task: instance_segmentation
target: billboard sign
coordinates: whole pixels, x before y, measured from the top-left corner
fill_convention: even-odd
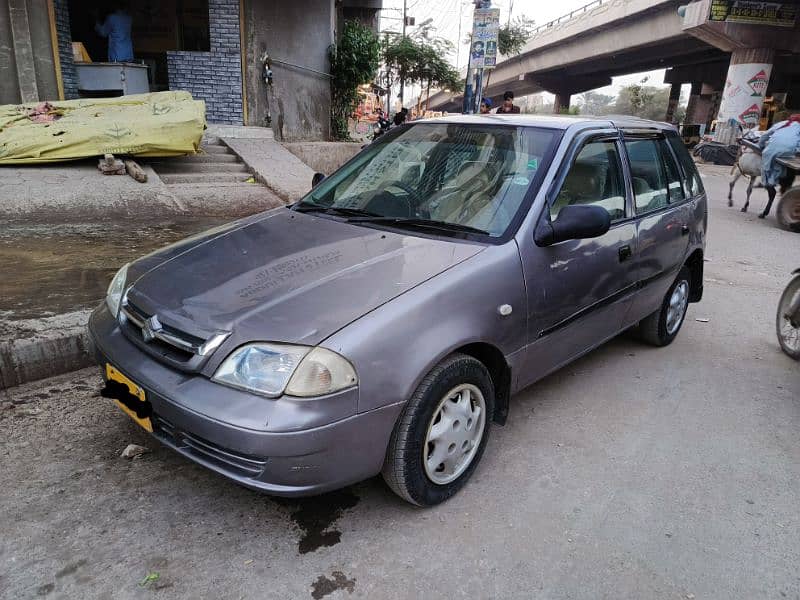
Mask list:
[[[746,0],[712,0],[710,9],[709,20],[713,22],[719,22],[793,27],[797,17],[798,5],[794,3],[778,2],[761,2]]]
[[[478,69],[490,69],[495,67],[497,59],[497,50],[499,31],[500,9],[489,9],[479,8],[474,11],[473,18],[473,23],[471,53],[471,67]]]

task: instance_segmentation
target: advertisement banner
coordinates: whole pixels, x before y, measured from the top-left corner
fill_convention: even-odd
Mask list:
[[[749,63],[745,64],[730,65],[718,117],[718,121],[725,122],[733,118],[746,128],[750,128],[758,125],[761,111],[771,72],[772,65],[761,63]]]
[[[793,27],[797,17],[798,7],[796,3],[761,2],[746,0],[712,0],[709,17],[709,21],[720,22],[766,25],[785,27]]]
[[[495,67],[497,59],[497,48],[499,32],[500,9],[475,9],[473,16],[473,27],[471,53],[471,64],[474,69],[489,69]]]

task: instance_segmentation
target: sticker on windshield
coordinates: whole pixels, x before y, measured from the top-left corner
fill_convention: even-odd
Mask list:
[[[527,177],[519,175],[512,180],[513,185],[527,186],[528,185],[530,181]]]
[[[539,159],[537,158],[531,158],[528,162],[527,166],[528,170],[537,170],[539,165]]]

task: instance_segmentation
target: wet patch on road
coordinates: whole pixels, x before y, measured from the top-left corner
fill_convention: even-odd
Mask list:
[[[229,219],[210,217],[176,217],[165,220],[142,219],[89,223],[55,223],[0,219],[0,279],[5,284],[0,299],[0,318],[11,321],[39,318],[95,307],[104,297],[107,286],[114,273],[123,264],[188,236],[224,223]],[[0,335],[4,327],[0,322]]]
[[[325,596],[330,594],[338,590],[345,590],[352,595],[354,590],[356,581],[355,578],[349,579],[340,571],[333,571],[330,578],[323,575],[318,578],[312,585],[312,590],[311,595],[315,600],[319,600]]]
[[[320,548],[333,546],[339,543],[341,539],[341,531],[334,528],[336,522],[341,516],[343,511],[355,507],[360,498],[349,490],[342,490],[306,499],[296,500],[273,498],[272,501],[291,509],[291,518],[300,530],[302,535],[298,543],[298,550],[300,554],[304,554],[315,551]]]

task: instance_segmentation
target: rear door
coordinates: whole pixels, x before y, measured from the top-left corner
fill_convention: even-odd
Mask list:
[[[663,133],[626,131],[624,135],[624,143],[632,182],[638,246],[634,261],[637,284],[640,289],[626,324],[632,324],[658,309],[669,287],[674,280],[687,255],[692,210],[680,167]]]
[[[615,129],[601,133],[593,132],[574,141],[570,154],[548,195],[548,203],[539,219],[557,220],[560,211],[565,205],[586,204],[601,206],[609,212],[612,222],[610,230],[602,236],[592,239],[563,241],[547,247],[537,247],[532,239],[522,241],[520,249],[528,294],[528,345],[525,367],[520,374],[520,383],[524,386],[601,343],[619,331],[628,311],[635,286],[635,275],[631,269],[636,249],[636,227],[625,177],[621,137]]]

